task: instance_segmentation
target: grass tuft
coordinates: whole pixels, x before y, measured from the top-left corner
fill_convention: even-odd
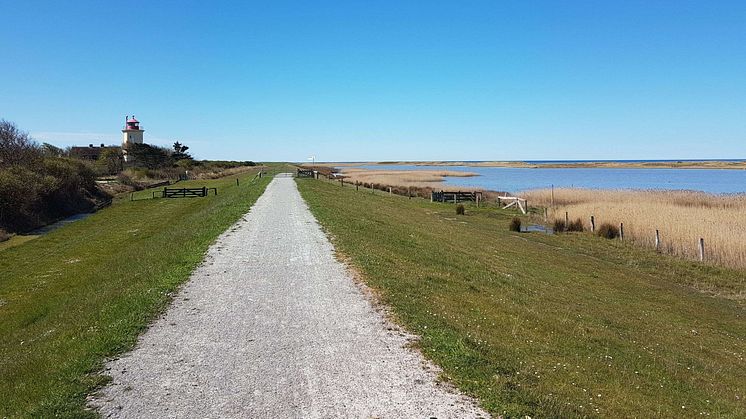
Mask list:
[[[458,204],[455,209],[457,215],[464,215],[465,213],[465,208],[463,204]]]
[[[614,239],[619,237],[620,231],[618,227],[612,224],[608,223],[602,223],[598,228],[596,233],[600,237],[610,239]]]
[[[583,232],[584,230],[584,225],[583,221],[579,218],[575,220],[570,222],[567,226],[566,231],[571,232]]]

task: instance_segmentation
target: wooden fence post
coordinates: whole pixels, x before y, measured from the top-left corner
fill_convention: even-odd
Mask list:
[[[236,178],[236,186],[239,186],[239,178]]]
[[[457,199],[458,195],[460,192],[459,190],[459,192],[454,194],[453,199],[455,205],[457,203]]]
[[[656,251],[659,251],[660,249],[660,238],[659,231],[657,228],[655,231],[655,245]]]
[[[704,239],[700,237],[699,242],[699,255],[700,261],[704,261],[705,255],[704,243]]]
[[[591,232],[595,232],[595,220],[593,215],[591,215],[590,218],[591,228]]]
[[[131,192],[130,199],[130,201],[133,201],[133,198],[134,192]]]
[[[548,210],[545,206],[544,211],[544,222],[547,222],[548,216]]]
[[[388,187],[388,192],[391,196],[392,192],[392,188],[390,187]]]
[[[480,206],[480,200],[481,194],[476,194],[476,200],[477,208],[481,207]]]
[[[431,190],[430,197],[430,201],[432,204],[433,200],[433,193]]]
[[[566,228],[569,224],[569,216],[568,211],[566,211],[565,216],[565,226]]]
[[[359,191],[359,182],[356,182],[356,191]]]
[[[620,240],[624,240],[624,227],[623,223],[620,223]]]

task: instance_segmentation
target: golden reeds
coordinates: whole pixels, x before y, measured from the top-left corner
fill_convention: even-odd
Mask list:
[[[445,177],[466,177],[477,176],[477,173],[459,171],[439,170],[372,170],[353,168],[346,168],[341,172],[344,177],[352,182],[383,184],[391,186],[410,187],[438,187],[435,184],[443,182]]]
[[[549,207],[549,218],[564,218],[566,210],[571,218],[581,217],[587,224],[592,214],[595,218],[597,225],[608,222],[618,226],[623,222],[625,238],[647,246],[655,247],[655,229],[660,231],[661,251],[693,259],[699,259],[698,243],[700,238],[704,239],[706,261],[731,267],[745,268],[746,261],[746,195],[717,195],[692,191],[666,191],[648,190],[642,191],[620,190],[561,189],[543,189],[525,192],[521,195],[534,205]]]

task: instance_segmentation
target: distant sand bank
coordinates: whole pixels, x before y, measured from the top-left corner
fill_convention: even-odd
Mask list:
[[[496,167],[519,168],[617,168],[680,169],[737,169],[746,170],[746,161],[677,161],[655,162],[622,162],[614,161],[592,162],[568,162],[530,163],[519,161],[493,161],[475,162],[453,161],[418,161],[412,162],[401,161],[397,162],[369,162],[347,163],[316,163],[317,166],[336,167],[340,168],[364,165],[374,165],[383,167],[391,165],[436,166]]]

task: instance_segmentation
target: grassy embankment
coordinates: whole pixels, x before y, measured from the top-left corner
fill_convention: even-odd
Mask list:
[[[659,255],[650,250],[581,233],[552,236],[536,233],[510,233],[507,226],[514,214],[495,209],[467,208],[467,216],[455,216],[454,206],[340,187],[338,183],[299,179],[300,190],[318,219],[332,235],[335,244],[405,327],[422,337],[419,345],[424,353],[443,368],[445,376],[463,390],[479,398],[483,406],[495,415],[551,417],[683,417],[705,415],[728,417],[746,417],[746,331],[743,271],[729,270]]]
[[[150,191],[136,192],[136,201],[123,200],[85,219],[18,246],[0,251],[0,403],[0,417],[32,416],[37,417],[94,415],[84,410],[86,394],[106,380],[97,373],[105,358],[132,348],[137,336],[156,315],[167,306],[172,293],[201,261],[206,250],[216,237],[243,215],[261,194],[272,176],[251,182],[253,172],[240,175],[241,185],[236,187],[235,177],[217,180],[182,182],[179,186],[218,187],[218,195],[205,198],[149,199]]]
[[[648,247],[654,247],[656,229],[660,231],[661,251],[695,260],[699,258],[698,243],[700,238],[704,238],[706,262],[746,269],[746,240],[743,234],[746,230],[746,195],[715,195],[702,192],[684,191],[639,191],[572,189],[554,189],[554,209],[550,211],[550,217],[564,219],[566,210],[571,219],[580,217],[588,227],[591,214],[598,224],[605,222],[617,225],[624,222],[625,238]],[[526,192],[522,194],[531,203],[551,208],[552,194],[550,190],[545,189]]]

